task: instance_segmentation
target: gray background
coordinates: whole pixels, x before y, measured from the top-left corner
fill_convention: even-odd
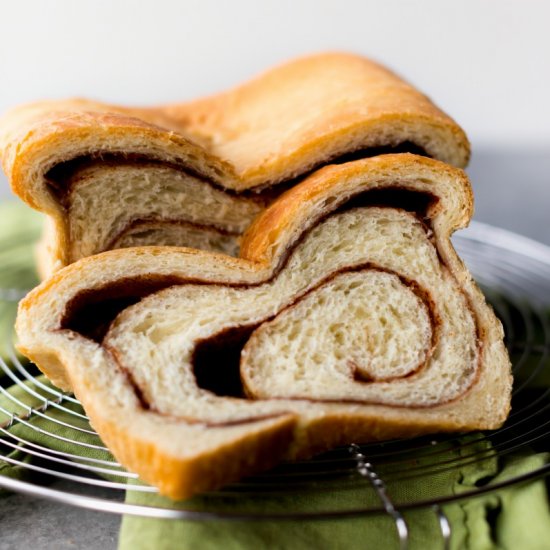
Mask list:
[[[550,245],[550,113],[547,106],[550,89],[550,32],[550,3],[543,0],[464,0],[452,3],[439,0],[277,1],[222,1],[204,0],[139,2],[135,1],[0,1],[0,112],[22,101],[81,95],[112,102],[147,104],[188,99],[233,85],[270,65],[299,54],[326,49],[352,50],[369,55],[391,66],[424,91],[463,126],[471,138],[474,154],[469,169],[476,197],[476,219],[507,228]],[[106,550],[116,547],[119,517],[34,500],[16,494],[0,498],[0,549],[43,548]],[[4,178],[0,175],[0,200],[10,195]],[[69,488],[62,482],[56,488]]]

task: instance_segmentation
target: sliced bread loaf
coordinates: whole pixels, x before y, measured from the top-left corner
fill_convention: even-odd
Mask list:
[[[511,373],[501,326],[454,250],[449,238],[453,231],[468,224],[472,211],[472,195],[465,173],[440,162],[412,155],[386,155],[322,169],[283,195],[256,220],[244,237],[240,259],[188,249],[151,247],[111,251],[73,263],[30,293],[21,303],[17,323],[20,347],[58,386],[76,391],[94,426],[119,461],[175,499],[218,486],[286,458],[306,457],[337,445],[436,432],[498,428],[506,418],[510,407]]]

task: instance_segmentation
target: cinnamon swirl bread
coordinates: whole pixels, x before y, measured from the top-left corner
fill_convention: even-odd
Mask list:
[[[7,114],[0,123],[0,157],[14,192],[32,207],[52,217],[39,256],[43,276],[73,261],[109,249],[134,245],[173,244],[237,254],[240,235],[260,211],[283,191],[320,166],[386,152],[414,151],[463,168],[469,158],[469,145],[463,131],[425,96],[380,65],[357,55],[330,53],[295,60],[231,91],[190,103],[151,108],[127,108],[83,100],[46,102],[20,107]]]
[[[511,373],[501,326],[454,250],[449,238],[453,231],[468,224],[472,211],[472,194],[465,173],[435,160],[407,154],[381,156],[323,168],[280,197],[253,223],[244,237],[240,259],[184,248],[142,247],[107,252],[72,263],[31,292],[21,303],[17,321],[20,348],[57,386],[73,389],[86,408],[92,423],[118,460],[174,499],[218,486],[287,458],[305,457],[337,445],[438,432],[496,428],[506,419],[510,404]]]

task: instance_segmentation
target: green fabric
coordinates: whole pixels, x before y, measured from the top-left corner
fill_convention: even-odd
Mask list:
[[[119,542],[119,550],[172,549],[245,549],[266,548],[306,550],[311,548],[330,549],[398,548],[397,535],[392,520],[385,516],[371,516],[341,520],[286,522],[209,522],[173,521],[127,517],[123,519]],[[550,514],[544,482],[539,481],[525,486],[514,487],[484,496],[445,506],[444,510],[452,526],[451,548],[455,550],[516,549],[546,549],[550,540]],[[425,477],[388,485],[388,491],[395,501],[403,502],[475,490],[479,481],[497,483],[516,475],[534,470],[547,462],[549,456],[545,453],[509,458],[499,465],[491,455],[490,445],[483,441],[475,442],[470,435],[460,438],[460,449],[450,447],[444,455],[438,455],[439,463],[486,451],[488,458],[484,461],[431,475],[428,484]],[[304,511],[352,508],[356,506],[377,506],[378,500],[369,483],[359,480],[352,488],[344,490],[340,481],[331,492],[328,488],[313,497],[311,492],[276,499],[245,497],[212,500],[205,497],[198,497],[183,504],[186,509],[244,512],[261,510],[265,512]],[[410,550],[443,548],[443,541],[434,511],[430,508],[404,513],[409,528]],[[126,502],[144,505],[178,506],[164,497],[128,491]],[[411,464],[434,466],[429,458],[411,454]]]
[[[383,514],[342,520],[278,522],[175,521],[124,517],[119,542],[119,550],[208,549],[331,549],[398,548],[397,535],[392,521]],[[496,483],[519,474],[534,470],[549,461],[547,452],[511,454],[497,461],[489,443],[478,434],[471,434],[437,446],[437,463],[433,458],[430,448],[407,455],[407,462],[397,465],[406,475],[388,485],[388,492],[395,502],[404,503],[446,495],[459,494],[490,482]],[[452,525],[452,550],[518,549],[535,550],[550,547],[550,514],[545,483],[538,481],[445,506],[444,510]],[[313,511],[371,506],[378,506],[378,498],[368,482],[360,478],[349,480],[324,481],[318,493],[311,490],[269,498],[251,495],[219,497],[197,497],[183,504],[188,509],[239,512],[264,512]],[[0,272],[0,288],[27,288],[36,282],[33,266],[31,243],[39,228],[39,217],[18,204],[0,205],[0,261],[11,268]],[[8,430],[14,435],[59,451],[82,453],[82,448],[44,434],[34,428],[46,427],[53,434],[78,439],[84,443],[101,444],[97,436],[76,432],[33,414],[28,425],[15,421]],[[443,541],[433,509],[425,509],[404,514],[410,528],[410,549],[442,548]],[[9,424],[9,413],[24,417],[28,409],[15,403],[13,397],[32,407],[41,407],[42,399],[32,396],[19,386],[9,389],[10,396],[0,394],[0,426]],[[14,304],[0,300],[0,357],[7,359],[6,335],[10,335],[15,311]],[[129,490],[126,499],[129,504],[179,506],[157,495]],[[29,470],[0,461],[0,474],[25,479],[33,475]],[[48,416],[74,425],[79,420],[67,413],[50,407]],[[382,462],[376,469],[383,479],[396,479],[391,474],[396,465]],[[6,457],[25,462],[30,461],[30,455],[13,449]],[[89,448],[87,456],[106,459],[105,452]],[[546,374],[537,378],[535,387],[548,387],[547,369]],[[412,477],[423,468],[430,468],[431,476]],[[83,412],[78,405],[63,403],[77,412]],[[469,464],[468,456],[484,459]],[[47,393],[33,385],[34,390],[48,398]],[[460,460],[461,468],[453,467],[453,460]],[[5,376],[0,385],[7,388],[8,382]],[[83,420],[79,426],[88,428]]]
[[[82,454],[82,448],[75,444],[41,433],[40,428],[45,428],[52,435],[70,438],[77,441],[98,445],[102,445],[101,440],[95,435],[79,432],[56,423],[34,414],[27,420],[28,409],[14,400],[15,399],[27,406],[39,409],[44,403],[43,399],[32,395],[19,386],[15,386],[9,389],[9,396],[0,394],[0,426],[8,425],[10,418],[9,413],[13,413],[18,417],[23,418],[28,424],[15,421],[9,429],[11,434],[27,441],[45,446],[51,449],[74,454]],[[75,426],[85,429],[90,429],[88,422],[69,413],[55,408],[48,408],[48,417]],[[18,466],[13,466],[8,463],[0,463],[0,473],[19,479],[28,478],[31,472]],[[109,455],[103,451],[90,448],[85,451],[86,456],[95,458],[108,459]],[[45,399],[53,397],[50,393],[27,381],[24,385],[29,387]],[[28,460],[26,453],[14,450],[5,456],[17,460]],[[63,406],[69,409],[83,414],[82,406],[64,401]],[[36,378],[48,387],[53,387],[42,375]],[[1,380],[3,385],[6,380]]]
[[[20,203],[6,202],[0,204],[0,357],[7,359],[7,339],[11,340],[13,333],[13,321],[17,308],[17,302],[1,299],[11,297],[1,294],[7,292],[13,294],[20,290],[29,289],[36,285],[38,280],[34,267],[34,247],[40,231],[41,223],[41,216]]]

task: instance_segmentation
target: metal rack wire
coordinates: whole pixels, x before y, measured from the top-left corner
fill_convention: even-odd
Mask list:
[[[477,223],[455,239],[455,246],[482,287],[504,325],[507,345],[512,359],[515,381],[512,413],[502,429],[461,437],[448,435],[357,446],[336,450],[309,461],[284,464],[267,473],[249,478],[209,495],[211,507],[198,511],[187,507],[146,506],[122,502],[125,491],[155,493],[156,489],[138,482],[137,475],[126,471],[115,460],[89,425],[85,413],[72,395],[61,392],[38,377],[38,371],[16,354],[10,341],[8,360],[0,359],[0,395],[9,400],[14,412],[0,406],[0,460],[39,476],[26,481],[0,476],[0,486],[30,495],[101,511],[163,518],[204,520],[329,519],[385,513],[393,519],[401,548],[407,548],[409,529],[403,513],[412,509],[431,508],[436,516],[446,549],[450,545],[451,527],[442,505],[475,497],[509,486],[528,482],[550,474],[550,463],[497,483],[490,482],[460,494],[443,493],[424,498],[413,496],[396,498],[392,491],[396,484],[429,479],[433,476],[515,454],[550,450],[550,248],[502,230]],[[375,498],[375,504],[336,509],[269,513],[219,509],[216,500],[242,496],[281,498],[293,493],[303,494],[356,488],[360,480]],[[18,288],[0,289],[0,317],[14,315],[13,303],[23,295]],[[42,441],[54,440],[63,444],[63,449],[19,436],[11,429],[18,423],[39,434]],[[6,390],[16,384],[38,404],[31,407]],[[108,497],[89,496],[86,488],[96,486],[108,490]],[[50,481],[61,479],[70,482],[70,490],[58,490]],[[58,434],[58,427],[63,428],[70,436]],[[420,455],[422,460],[410,459]]]

